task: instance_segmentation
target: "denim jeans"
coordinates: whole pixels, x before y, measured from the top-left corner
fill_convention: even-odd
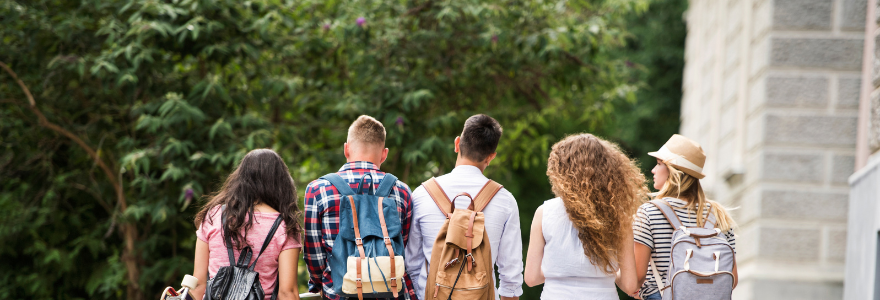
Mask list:
[[[643,296],[642,299],[645,300],[662,300],[662,296],[660,292],[657,292],[655,293]]]

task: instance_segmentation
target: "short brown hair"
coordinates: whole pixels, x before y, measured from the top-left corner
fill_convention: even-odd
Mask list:
[[[495,153],[502,133],[502,126],[493,118],[484,114],[479,114],[470,117],[466,120],[463,131],[460,138],[460,142],[459,146],[462,156],[475,161],[483,161],[490,155]]]
[[[347,143],[352,143],[357,142],[378,145],[384,145],[386,137],[386,133],[384,125],[374,118],[366,115],[362,115],[356,119],[349,128],[348,132]]]

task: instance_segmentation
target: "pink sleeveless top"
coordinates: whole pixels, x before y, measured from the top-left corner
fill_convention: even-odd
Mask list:
[[[288,238],[285,231],[285,223],[282,221],[269,245],[263,253],[254,270],[260,274],[259,279],[268,300],[274,289],[278,268],[278,259],[281,252],[290,249],[303,247],[299,238]],[[209,260],[208,271],[211,278],[215,276],[220,268],[230,265],[226,248],[223,241],[221,215],[217,206],[209,211],[206,219],[196,232],[199,239],[207,243],[209,247]],[[248,231],[247,242],[254,252],[251,262],[255,259],[267,235],[279,213],[266,213],[254,212],[255,221],[252,228]],[[238,260],[240,250],[233,250],[236,262]]]

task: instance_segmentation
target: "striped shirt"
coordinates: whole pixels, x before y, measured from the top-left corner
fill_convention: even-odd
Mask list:
[[[665,284],[666,275],[670,262],[671,243],[674,230],[660,210],[651,203],[645,203],[640,206],[633,224],[634,238],[635,242],[645,245],[652,249],[651,256]],[[672,207],[685,227],[697,227],[696,213],[684,207],[688,204],[683,200],[672,198],[664,198]],[[640,290],[640,295],[649,295],[658,292],[657,285],[649,266],[646,279]],[[736,246],[734,233],[732,229],[722,234],[728,241],[735,253]],[[710,206],[707,202],[702,214],[707,217]]]

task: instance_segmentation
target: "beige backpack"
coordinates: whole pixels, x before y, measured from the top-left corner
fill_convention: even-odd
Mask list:
[[[458,194],[453,200],[449,200],[446,194],[433,178],[422,183],[431,197],[447,218],[440,230],[434,243],[428,271],[427,282],[423,300],[444,299],[468,300],[475,299],[495,300],[495,291],[493,282],[494,270],[488,236],[485,231],[483,210],[503,186],[491,180],[482,188],[475,198],[466,193]],[[471,199],[471,204],[467,210],[461,209],[456,210],[453,201],[460,196],[465,196]]]

